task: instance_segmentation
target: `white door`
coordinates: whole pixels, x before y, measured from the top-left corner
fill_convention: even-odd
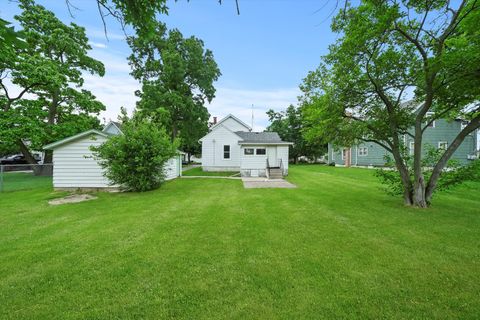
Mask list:
[[[268,154],[269,166],[271,167],[275,167],[279,166],[279,164],[277,158],[277,150],[276,146],[272,146],[274,147],[268,147]]]

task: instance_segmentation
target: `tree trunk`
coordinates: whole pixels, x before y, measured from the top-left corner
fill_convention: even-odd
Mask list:
[[[392,146],[392,154],[394,158],[397,169],[400,175],[403,187],[403,192],[404,204],[408,206],[414,205],[413,204],[412,185],[407,167],[406,167],[402,157],[398,148],[398,143]]]
[[[18,139],[17,141],[17,145],[18,145],[20,150],[24,156],[28,164],[37,164],[36,160],[35,159],[28,148],[21,139]]]
[[[422,143],[423,133],[422,129],[423,115],[418,114],[415,121],[414,151],[413,171],[414,175],[413,196],[413,205],[418,207],[425,208],[428,206],[426,201],[425,192],[426,187],[424,177],[422,171],[422,165],[421,161],[422,155]]]
[[[191,153],[188,153],[188,164],[190,164],[191,160]]]

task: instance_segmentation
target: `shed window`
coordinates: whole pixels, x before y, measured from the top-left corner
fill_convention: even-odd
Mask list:
[[[226,159],[230,159],[230,145],[224,145],[223,148],[223,158]]]
[[[256,155],[266,155],[266,149],[264,148],[257,148],[256,151]]]
[[[245,148],[244,151],[244,155],[254,155],[254,149],[252,148]]]
[[[358,155],[361,156],[367,156],[368,154],[368,148],[366,147],[360,147],[358,150]]]

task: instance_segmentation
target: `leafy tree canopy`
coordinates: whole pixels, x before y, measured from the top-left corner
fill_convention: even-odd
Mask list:
[[[29,149],[39,149],[45,144],[99,125],[96,115],[106,107],[90,92],[83,89],[83,72],[104,76],[105,69],[102,63],[88,56],[89,44],[85,33],[85,29],[75,24],[65,25],[51,12],[29,0],[21,0],[19,5],[23,12],[14,18],[19,21],[22,28],[23,45],[13,45],[9,47],[15,54],[8,56],[7,61],[0,66],[0,101],[2,105],[0,116],[0,129],[3,134],[2,139],[4,143],[17,144],[30,162],[35,163]],[[12,87],[8,88],[10,83],[20,88],[20,94],[12,95]],[[45,163],[51,162],[51,153],[47,153]],[[29,99],[25,98],[27,93],[30,94]],[[24,143],[29,141],[29,148]]]
[[[331,29],[340,35],[339,39],[330,47],[319,68],[307,76],[302,86],[306,116],[311,128],[307,135],[311,139],[320,138],[325,141],[347,146],[363,141],[376,143],[390,151],[401,178],[405,204],[427,207],[436,188],[438,180],[453,153],[465,138],[480,126],[479,98],[480,94],[480,30],[477,25],[480,20],[480,4],[474,0],[467,0],[459,2],[439,1],[387,1],[365,0],[355,7],[348,4],[334,19]],[[440,156],[427,180],[422,170],[423,134],[430,122],[440,118],[454,119],[463,118],[470,122]],[[412,168],[408,167],[402,144],[402,135],[411,136],[415,141]],[[414,103],[404,103],[413,94]]]
[[[129,37],[128,41],[134,53],[129,58],[133,70],[132,75],[142,82],[142,90],[136,93],[141,98],[137,105],[140,115],[147,117],[167,128],[167,132],[171,133],[172,139],[179,137],[182,141],[182,147],[191,148],[198,144],[198,140],[208,131],[208,122],[209,114],[205,104],[214,98],[215,90],[213,83],[221,75],[211,51],[205,49],[202,41],[194,37],[186,38],[176,29],[168,31],[163,23],[157,22],[155,37],[147,40],[143,37]]]
[[[297,163],[299,157],[304,156],[315,159],[325,152],[325,144],[312,140],[308,141],[304,138],[303,133],[305,129],[301,108],[297,108],[291,104],[284,112],[276,112],[271,109],[266,112],[269,118],[270,124],[267,128],[267,131],[277,132],[284,141],[294,142],[294,146],[290,146],[289,154],[295,163]]]

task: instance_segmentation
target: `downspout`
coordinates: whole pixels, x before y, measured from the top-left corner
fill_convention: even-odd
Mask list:
[[[358,145],[356,145],[355,148],[355,166],[358,166]]]
[[[212,140],[213,144],[213,166],[215,166],[215,159],[216,147],[215,143],[216,143],[215,139]]]

